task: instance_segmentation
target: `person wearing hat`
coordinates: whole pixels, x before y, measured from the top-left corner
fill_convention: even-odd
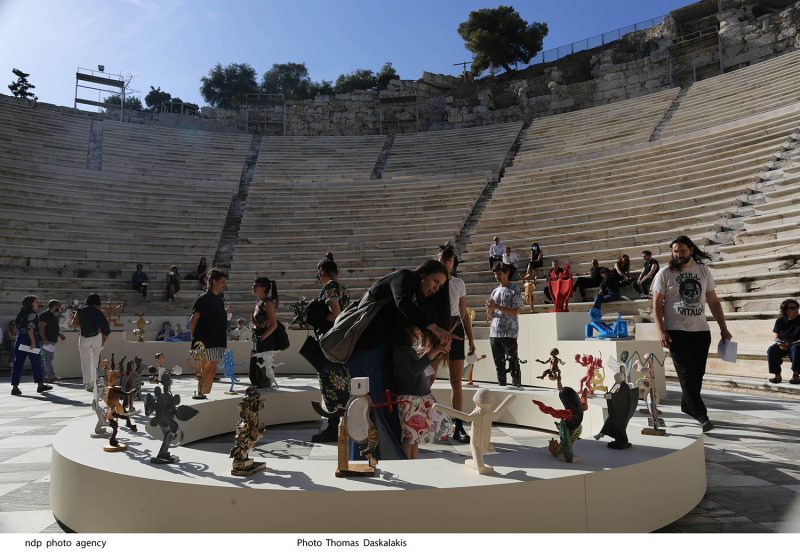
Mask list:
[[[66,340],[65,336],[60,331],[60,320],[59,316],[61,305],[59,301],[55,299],[51,299],[48,303],[48,310],[43,313],[39,316],[39,333],[43,342],[41,355],[44,369],[44,382],[51,383],[59,379],[54,373],[53,362],[56,346],[59,340]]]
[[[490,272],[494,266],[498,262],[502,262],[505,249],[500,243],[500,240],[498,236],[494,236],[493,242],[490,246],[489,253],[489,266]]]

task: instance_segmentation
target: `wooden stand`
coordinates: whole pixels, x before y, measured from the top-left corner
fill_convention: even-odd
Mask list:
[[[128,447],[124,444],[121,444],[117,446],[105,446],[103,447],[103,451],[108,452],[118,452],[127,451]]]
[[[338,433],[338,462],[337,469],[335,473],[335,477],[362,476],[374,476],[376,470],[367,463],[353,463],[349,460],[347,438],[347,433],[344,422],[344,416],[339,422]]]
[[[653,428],[647,427],[649,428],[643,428],[641,432],[642,435],[665,436],[666,435],[666,431],[664,429],[660,428]]]
[[[265,469],[266,463],[264,462],[255,462],[251,459],[247,459],[244,464],[244,466],[240,466],[231,470],[231,476],[249,476],[256,473],[261,471]]]

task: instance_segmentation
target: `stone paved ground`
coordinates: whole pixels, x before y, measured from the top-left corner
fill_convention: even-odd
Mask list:
[[[691,513],[659,531],[666,532],[773,532],[790,530],[785,523],[794,521],[794,532],[800,529],[790,509],[800,516],[800,401],[781,396],[764,396],[709,389],[705,394],[712,419],[718,427],[706,436],[708,490],[703,500]],[[63,532],[49,509],[49,466],[53,436],[76,416],[83,416],[89,411],[91,396],[75,381],[60,382],[48,397],[32,393],[34,386],[29,380],[22,383],[23,397],[11,397],[8,377],[0,379],[0,526],[0,532]],[[333,447],[312,447],[306,440],[316,429],[316,424],[300,424],[274,428],[268,434],[258,453],[265,455],[334,458]],[[543,438],[522,436],[519,428],[502,427],[497,429],[499,439],[526,440],[526,445],[544,445]],[[670,386],[664,410],[676,409],[680,397],[678,388]],[[197,448],[220,447],[224,441],[230,444],[229,437],[217,437],[195,444]],[[460,454],[467,454],[464,446],[439,445],[435,448],[454,448]],[[183,377],[176,387],[189,389],[192,381]]]

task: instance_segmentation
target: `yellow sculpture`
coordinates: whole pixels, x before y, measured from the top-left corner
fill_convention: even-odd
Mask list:
[[[145,319],[142,313],[137,313],[136,315],[139,319],[127,321],[134,323],[135,327],[132,333],[138,337],[138,342],[144,342],[144,330],[145,326],[152,323],[154,321],[149,321]]]

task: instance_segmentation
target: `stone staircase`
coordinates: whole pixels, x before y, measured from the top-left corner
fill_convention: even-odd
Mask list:
[[[238,238],[239,230],[246,205],[249,189],[254,175],[261,144],[261,134],[253,134],[247,158],[243,167],[238,190],[231,200],[223,229],[214,258],[213,266],[225,268],[230,268],[234,252]]]
[[[383,171],[384,171],[388,162],[392,147],[393,146],[396,134],[392,133],[387,136],[372,172],[370,176],[370,180],[381,179]]]
[[[662,131],[664,128],[672,118],[675,113],[680,106],[681,102],[688,92],[691,86],[689,86],[682,88],[678,95],[672,102],[662,118],[656,126],[648,141],[653,142],[659,139]]]
[[[524,140],[525,134],[530,124],[526,123],[520,130],[517,137],[505,157],[497,180],[490,180],[485,187],[464,224],[460,230],[456,240],[456,251],[466,252],[470,241],[469,239],[478,222],[485,207],[491,199],[494,192],[497,188],[507,168],[513,165],[513,162]]]
[[[87,155],[86,170],[102,171],[103,151],[103,128],[104,130],[103,119],[92,119],[91,123]]]

